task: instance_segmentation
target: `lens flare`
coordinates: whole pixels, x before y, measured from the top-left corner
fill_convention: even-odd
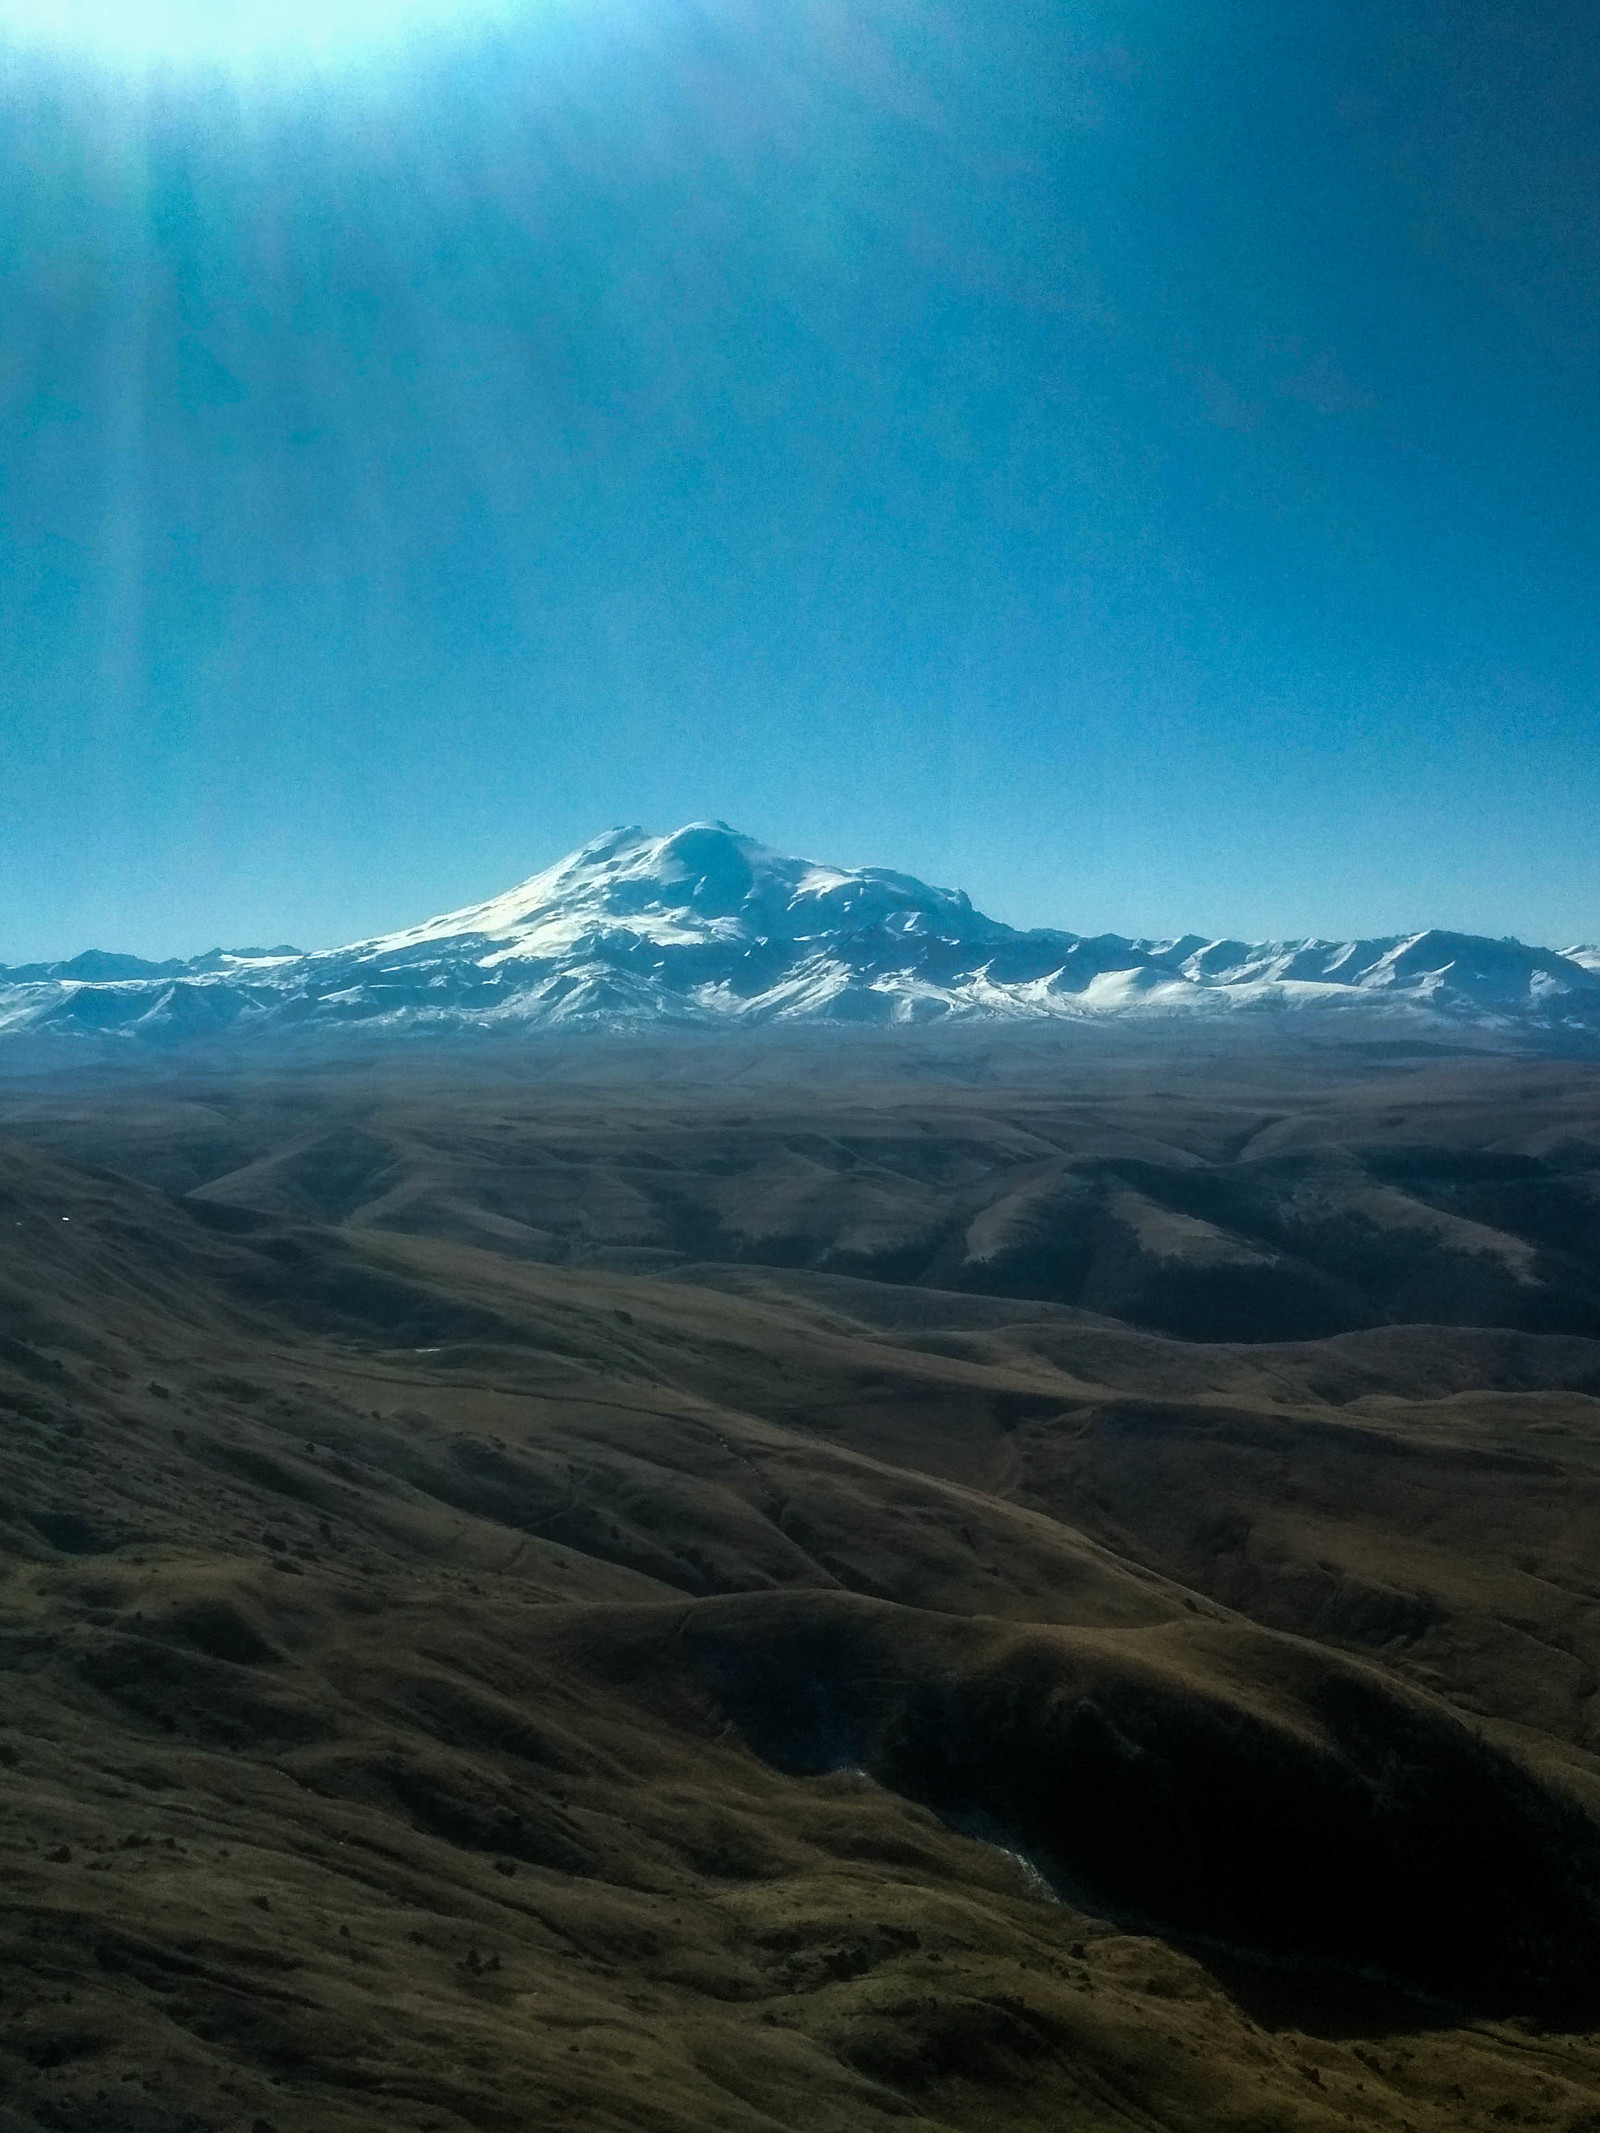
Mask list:
[[[185,68],[247,70],[325,64],[382,53],[424,33],[482,26],[522,12],[519,0],[0,0],[0,58],[24,50],[88,59],[107,66],[140,71]]]

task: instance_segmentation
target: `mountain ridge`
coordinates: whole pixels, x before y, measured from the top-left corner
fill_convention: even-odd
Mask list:
[[[355,1030],[398,1036],[604,1026],[823,1023],[867,1025],[1060,1021],[1351,1008],[1532,1037],[1600,1038],[1600,949],[1559,951],[1440,929],[1361,940],[1240,941],[1189,934],[1163,940],[1009,927],[976,909],[967,895],[887,868],[846,869],[789,856],[712,820],[653,837],[635,824],[610,830],[498,896],[333,949],[251,948],[154,963],[99,949],[59,962],[0,969],[0,1036],[179,1043],[230,1036],[290,1037]]]

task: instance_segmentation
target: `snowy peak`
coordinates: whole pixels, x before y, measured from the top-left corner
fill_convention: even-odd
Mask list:
[[[1534,1038],[1600,1042],[1600,949],[1555,951],[1437,930],[1372,940],[1243,942],[1191,934],[1159,942],[1009,927],[976,911],[966,895],[888,869],[835,867],[778,852],[716,820],[653,836],[636,825],[611,830],[499,896],[345,948],[305,954],[291,948],[235,950],[160,965],[106,952],[0,973],[0,1037],[171,1045],[363,1035],[434,1037],[572,1026],[1039,1021],[1348,1009]]]
[[[429,943],[483,943],[491,961],[559,952],[594,932],[630,931],[665,944],[705,941],[812,940],[877,928],[897,933],[999,938],[1010,931],[977,915],[963,892],[932,888],[908,876],[877,869],[841,870],[786,856],[718,822],[698,822],[665,836],[651,836],[636,826],[614,829],[497,898],[445,914],[420,926],[335,953],[384,957]]]

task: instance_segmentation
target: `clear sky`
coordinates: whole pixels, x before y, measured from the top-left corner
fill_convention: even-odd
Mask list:
[[[997,917],[1087,931],[1350,934],[1441,924],[1559,944],[1600,934],[1600,12],[1581,0],[496,0],[427,29],[449,0],[407,0],[408,34],[382,55],[246,75],[0,48],[0,957],[351,939],[500,889],[609,825],[718,816],[788,850],[960,884]]]

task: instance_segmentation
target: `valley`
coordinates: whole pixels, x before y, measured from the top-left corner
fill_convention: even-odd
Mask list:
[[[1096,1028],[1073,1033],[542,1036],[521,1047],[385,1049],[274,1070],[175,1058],[7,1081],[0,1107],[0,1778],[7,1802],[0,2122],[6,2133],[341,2133],[372,2129],[1161,2128],[1180,2133],[1600,2125],[1600,1071],[1471,1045],[1248,1031],[1208,1040]]]

